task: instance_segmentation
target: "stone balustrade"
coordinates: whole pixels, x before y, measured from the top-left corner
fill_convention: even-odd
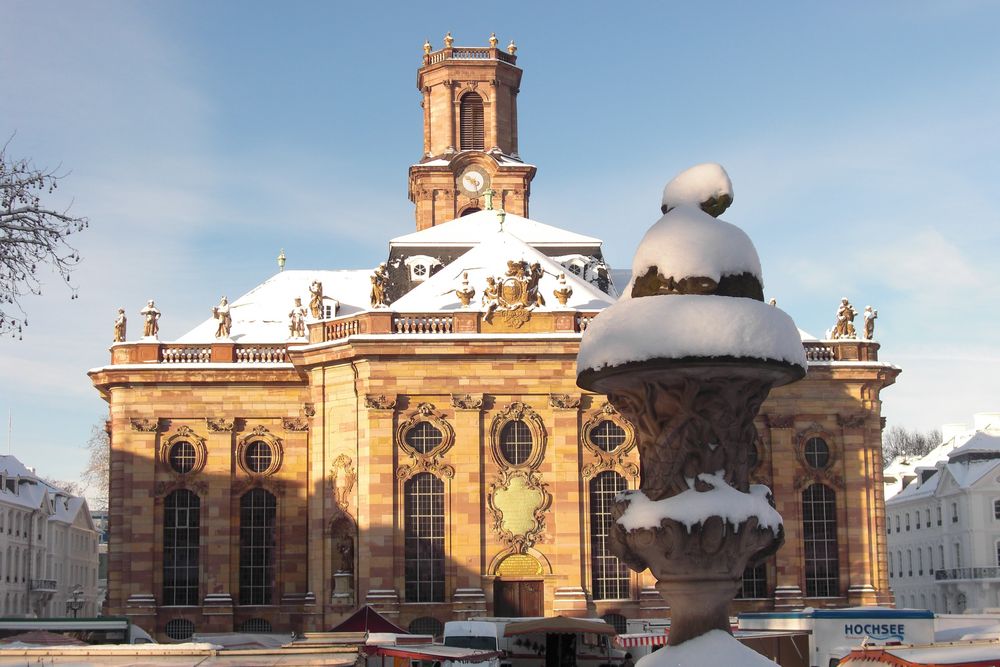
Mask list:
[[[381,309],[310,323],[308,327],[308,340],[271,344],[246,344],[230,342],[218,342],[197,345],[141,341],[115,344],[112,348],[112,364],[160,363],[181,364],[229,363],[240,364],[271,363],[288,363],[287,346],[335,342],[359,335],[462,335],[482,333],[523,334],[568,333],[583,333],[600,311],[541,311],[532,313],[530,320],[517,326],[504,323],[503,314],[495,311],[488,322],[483,311],[463,310],[450,312],[400,313]],[[811,363],[850,361],[878,361],[878,342],[859,339],[803,341],[807,360]]]

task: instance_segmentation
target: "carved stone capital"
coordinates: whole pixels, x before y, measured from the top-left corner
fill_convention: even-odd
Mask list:
[[[769,428],[774,429],[787,429],[794,428],[795,422],[795,415],[776,415],[768,414],[766,417],[766,421]]]
[[[575,409],[579,408],[581,401],[579,397],[566,394],[549,394],[549,402],[551,407],[559,409]]]
[[[205,420],[208,430],[212,432],[233,432],[235,424],[235,419],[228,419],[224,418],[206,418]]]
[[[303,404],[303,415],[308,418],[315,416],[316,412],[314,403],[308,402]]]
[[[451,399],[451,403],[454,408],[465,410],[481,410],[484,404],[484,400],[482,394],[473,395],[469,394],[452,394]]]
[[[865,426],[867,419],[867,415],[863,414],[856,414],[846,415],[836,414],[837,424],[843,428],[861,428]]]
[[[367,394],[365,398],[365,407],[369,409],[386,410],[393,410],[396,406],[396,400],[390,399],[385,394]]]
[[[140,419],[132,418],[130,421],[130,427],[132,431],[139,432],[147,432],[154,433],[158,431],[159,427],[159,421],[156,419],[150,419],[146,418]]]
[[[282,418],[282,425],[284,430],[292,432],[303,432],[309,430],[309,423],[307,419],[301,418]]]

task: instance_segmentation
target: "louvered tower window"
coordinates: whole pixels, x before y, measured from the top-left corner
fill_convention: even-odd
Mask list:
[[[485,150],[484,131],[484,114],[482,98],[476,93],[467,93],[461,98],[460,111],[460,144],[461,150]]]

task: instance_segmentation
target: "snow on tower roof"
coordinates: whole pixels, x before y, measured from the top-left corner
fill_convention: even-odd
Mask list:
[[[280,272],[230,303],[232,322],[230,339],[239,343],[274,343],[286,341],[289,337],[289,315],[297,296],[308,309],[310,298],[309,286],[315,280],[322,282],[326,305],[339,302],[338,315],[348,315],[369,309],[371,284],[370,279],[373,269],[354,270],[292,270]],[[215,341],[216,320],[210,317],[178,339],[177,343],[203,343]]]
[[[477,289],[471,308],[479,309],[487,277],[503,277],[509,260],[521,260],[530,265],[537,262],[545,272],[537,287],[547,303],[540,310],[578,309],[602,309],[613,303],[613,298],[565,269],[511,232],[505,222],[501,230],[498,225],[470,250],[434,274],[431,278],[391,304],[391,308],[396,311],[420,312],[462,309],[455,291],[461,284],[463,272],[469,272],[469,285]],[[558,286],[558,275],[566,273],[566,284],[574,290],[565,307],[560,306],[552,293]]]
[[[437,246],[471,246],[493,236],[500,228],[496,210],[483,210],[426,229],[391,239],[390,246],[409,246],[414,247]],[[601,246],[601,240],[596,238],[575,233],[507,212],[502,227],[529,245],[538,247],[579,246]]]

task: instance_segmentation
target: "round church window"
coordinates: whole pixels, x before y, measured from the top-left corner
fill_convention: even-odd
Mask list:
[[[533,441],[531,432],[527,424],[522,420],[513,420],[504,425],[500,434],[499,442],[501,454],[508,463],[515,466],[524,464],[532,453]]]
[[[804,456],[807,463],[810,467],[817,469],[825,468],[829,464],[830,458],[830,452],[829,447],[824,439],[819,437],[813,437],[806,440],[804,451]]]
[[[422,454],[428,453],[439,446],[443,440],[443,436],[442,431],[429,422],[421,421],[416,424],[405,433],[404,438],[405,442],[416,451]]]
[[[610,420],[602,420],[590,431],[589,436],[592,443],[605,452],[612,452],[625,443],[626,437],[626,432],[622,427]]]
[[[246,450],[245,456],[247,468],[255,473],[263,473],[270,467],[273,457],[272,451],[270,445],[263,441],[255,441],[250,443]]]
[[[192,471],[195,465],[196,455],[194,447],[190,442],[184,441],[177,441],[170,448],[168,456],[169,466],[176,472],[182,474],[187,473]]]

